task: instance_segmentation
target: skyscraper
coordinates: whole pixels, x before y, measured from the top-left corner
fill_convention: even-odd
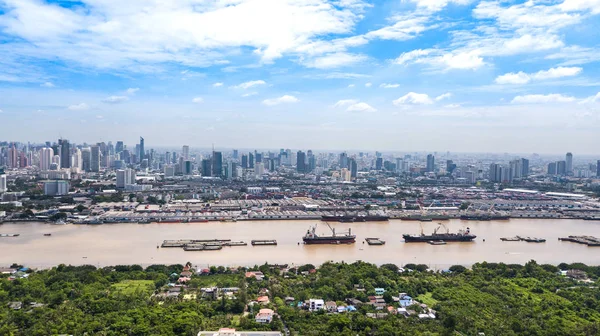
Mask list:
[[[209,159],[206,159],[202,160],[202,176],[211,176],[211,160]]]
[[[123,141],[117,141],[116,144],[115,149],[115,153],[121,153],[124,149],[124,145]]]
[[[182,155],[184,159],[184,160],[188,160],[189,158],[189,147],[188,145],[184,145],[182,148]]]
[[[3,174],[0,174],[0,193],[3,193],[7,191],[7,175]]]
[[[567,152],[569,153],[566,153],[566,161],[565,159],[566,165],[566,172],[564,172],[568,175],[572,175],[573,171],[573,156],[571,152]]]
[[[247,169],[248,167],[248,156],[244,154],[243,154],[241,158],[241,166],[243,169]]]
[[[555,162],[550,162],[547,167],[547,174],[550,175],[556,175],[557,173],[557,163]]]
[[[139,149],[138,158],[138,162],[140,162],[141,163],[145,158],[144,138],[140,137]]]
[[[375,169],[378,170],[382,170],[383,164],[383,158],[379,157],[377,157],[376,162]]]
[[[237,161],[238,157],[238,151],[239,150],[235,149],[233,151],[232,157],[233,155],[233,159],[236,159]]]
[[[339,164],[340,168],[348,168],[348,158],[347,153],[343,152],[344,153],[340,153],[339,158]]]
[[[254,159],[254,155],[251,153],[249,153],[248,156],[248,168],[253,169],[254,167],[254,163],[255,163]]]
[[[90,171],[95,172],[99,172],[100,170],[100,146],[96,145],[92,146],[91,147],[91,152],[90,167]]]
[[[71,157],[70,144],[68,140],[64,139],[59,139],[60,153],[61,160],[60,161],[60,167],[63,168],[70,168],[71,166]]]
[[[435,159],[434,155],[430,154],[428,155],[427,156],[427,160],[426,171],[429,172],[433,172],[435,169]]]
[[[222,175],[223,167],[222,162],[223,164],[222,157],[222,153],[213,151],[212,160],[212,176],[219,177],[223,176]]]
[[[567,170],[566,168],[567,166],[566,161],[557,161],[556,164],[556,174],[559,175],[565,175],[567,174]]]
[[[596,171],[596,176],[599,177],[600,177],[600,160],[597,160]]]
[[[83,149],[81,155],[82,153],[82,169],[83,171],[90,172],[91,170],[91,150],[89,147]]]
[[[306,154],[302,151],[298,151],[297,154],[297,165],[296,163],[297,168],[297,172],[301,173],[305,173],[306,171]]]
[[[522,171],[521,173],[522,177],[527,177],[529,174],[529,160],[524,158],[521,158],[521,163]]]
[[[349,158],[348,161],[351,178],[354,179],[357,177],[357,171],[358,171],[357,167],[357,163],[355,159],[353,158]]]
[[[52,162],[52,159],[54,155],[54,152],[52,148],[42,148],[40,152],[40,170],[45,171],[50,170],[50,166]]]
[[[82,169],[82,153],[80,149],[76,147],[75,151],[72,156],[72,168],[76,168],[78,170]]]

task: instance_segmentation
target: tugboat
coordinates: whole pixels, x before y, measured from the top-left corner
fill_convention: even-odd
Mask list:
[[[342,234],[336,234],[335,229],[331,228],[328,223],[327,225],[333,233],[329,236],[317,235],[316,232],[317,224],[307,230],[306,234],[303,238],[303,242],[306,244],[351,244],[355,242],[356,235],[351,235],[351,228],[346,232],[342,232]]]
[[[456,242],[469,242],[476,238],[476,235],[470,234],[470,228],[467,227],[466,230],[459,230],[458,233],[450,233],[448,229],[442,223],[438,223],[439,225],[434,231],[432,235],[425,235],[422,230],[420,235],[416,235],[404,234],[403,237],[406,242],[428,242],[433,241]],[[438,231],[441,227],[445,227],[446,231],[445,233],[439,233]]]

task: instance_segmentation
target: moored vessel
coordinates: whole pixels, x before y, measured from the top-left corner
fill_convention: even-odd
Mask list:
[[[429,235],[424,234],[422,230],[420,235],[416,235],[406,234],[403,235],[405,242],[428,242],[433,241],[456,242],[469,242],[476,238],[476,235],[471,234],[470,230],[467,226],[466,230],[460,230],[456,233],[450,233],[448,229],[443,224],[439,223],[439,226],[435,229],[433,233]],[[445,228],[447,232],[438,232],[441,227]]]
[[[332,232],[332,235],[318,235],[316,232],[317,224],[307,230],[306,234],[303,238],[303,242],[306,244],[350,244],[355,243],[356,236],[351,233],[351,229],[340,234],[336,232],[328,223],[327,225]]]
[[[358,222],[381,221],[388,221],[390,216],[380,215],[351,215],[345,214],[343,215],[330,215],[332,216],[325,215],[321,217],[321,221],[327,221],[348,222]]]

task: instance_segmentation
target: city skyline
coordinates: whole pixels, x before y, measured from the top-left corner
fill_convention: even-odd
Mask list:
[[[137,134],[146,134],[155,144],[205,146],[213,142],[232,149],[244,143],[247,147],[269,148],[273,138],[288,148],[380,150],[423,150],[485,152],[521,152],[560,153],[571,151],[596,155],[600,114],[599,51],[593,42],[599,11],[597,3],[573,0],[538,3],[499,3],[487,1],[387,1],[379,2],[314,0],[310,2],[276,1],[203,2],[190,0],[174,3],[128,2],[127,6],[110,1],[0,1],[0,116],[7,141],[40,141],[62,137],[80,142],[126,135],[123,140],[133,144]]]

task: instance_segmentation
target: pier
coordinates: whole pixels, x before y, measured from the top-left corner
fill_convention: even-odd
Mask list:
[[[277,245],[277,241],[275,240],[252,240],[251,243],[251,245],[256,246],[262,246]]]

